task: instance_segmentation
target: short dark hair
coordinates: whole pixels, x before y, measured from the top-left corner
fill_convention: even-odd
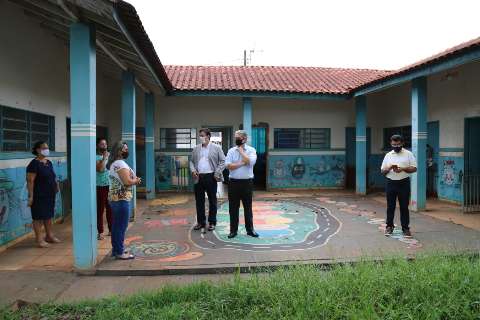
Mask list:
[[[47,142],[43,141],[38,141],[36,142],[35,142],[32,148],[32,154],[36,156],[38,155],[37,149],[41,147],[41,146]]]
[[[402,136],[398,134],[395,134],[391,136],[390,141],[401,142],[402,142],[403,144],[404,140],[403,136]]]
[[[101,137],[97,137],[96,142],[97,146],[102,140],[105,140],[107,143],[107,139],[105,137],[99,136]]]
[[[209,137],[211,137],[211,133],[210,129],[206,128],[201,128],[199,131],[199,133],[203,133],[202,132]]]

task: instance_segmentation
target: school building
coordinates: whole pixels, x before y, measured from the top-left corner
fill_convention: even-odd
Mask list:
[[[106,136],[110,144],[120,139],[127,141],[130,148],[129,164],[144,178],[144,184],[136,193],[151,200],[164,190],[190,190],[191,183],[187,165],[191,148],[196,144],[199,127],[212,128],[216,143],[220,143],[225,151],[233,145],[233,132],[241,127],[247,131],[259,157],[255,170],[257,189],[352,189],[359,195],[383,187],[385,180],[379,169],[385,152],[389,151],[389,137],[395,133],[401,133],[418,160],[418,171],[412,178],[412,209],[420,211],[425,209],[427,197],[436,197],[462,205],[465,211],[479,210],[480,199],[480,37],[398,70],[377,70],[307,67],[215,66],[163,66],[133,6],[121,0],[0,0],[0,247],[31,232],[31,218],[28,206],[25,167],[32,160],[31,147],[36,140],[47,140],[52,151],[51,159],[62,187],[57,197],[56,219],[72,213],[75,264],[78,269],[90,269],[96,262],[96,242],[95,140],[97,136]]]

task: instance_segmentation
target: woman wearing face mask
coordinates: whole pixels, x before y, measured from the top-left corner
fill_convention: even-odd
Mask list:
[[[109,233],[111,236],[112,226],[112,215],[110,206],[108,202],[109,183],[109,173],[106,167],[107,162],[109,157],[109,153],[107,150],[107,144],[106,139],[101,137],[97,139],[96,166],[96,178],[97,208],[97,230],[98,234],[97,236],[98,240],[103,240],[104,225],[103,214],[106,210],[106,216]]]
[[[137,177],[133,171],[124,160],[129,157],[128,146],[126,142],[120,141],[113,146],[107,166],[109,170],[110,187],[109,189],[108,198],[112,212],[112,233],[111,237],[112,249],[112,255],[117,259],[123,260],[134,259],[133,255],[124,251],[124,241],[126,230],[128,225],[130,208],[130,202],[133,196],[132,191],[132,186],[137,185],[141,183],[141,179]]]
[[[46,158],[49,156],[49,148],[47,143],[43,141],[39,141],[34,144],[32,151],[35,157],[29,164],[26,169],[27,175],[27,182],[29,198],[28,199],[28,205],[31,209],[33,223],[33,227],[37,244],[41,248],[49,247],[49,243],[60,243],[59,239],[55,237],[52,231],[52,219],[54,216],[56,194],[59,190],[59,186],[56,177],[51,161]],[[42,224],[45,228],[46,236],[42,238]]]

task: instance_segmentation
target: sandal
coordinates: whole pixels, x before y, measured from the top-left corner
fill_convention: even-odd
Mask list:
[[[132,254],[124,253],[121,255],[117,255],[116,254],[115,259],[120,260],[130,260],[135,258],[136,257]]]
[[[37,242],[37,246],[40,248],[49,248],[50,246],[48,242],[44,241],[39,241],[41,242]]]
[[[59,238],[53,237],[51,238],[45,238],[45,241],[49,243],[61,243],[61,240],[57,239]]]

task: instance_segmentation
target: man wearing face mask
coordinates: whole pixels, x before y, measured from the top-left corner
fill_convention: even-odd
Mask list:
[[[208,230],[211,231],[215,230],[217,219],[216,217],[217,213],[217,182],[223,181],[223,175],[222,173],[225,168],[225,156],[220,146],[210,142],[211,132],[208,128],[199,129],[199,139],[201,143],[195,147],[192,151],[190,166],[194,182],[194,187],[196,204],[197,218],[197,223],[194,227],[194,230],[201,230],[202,233],[205,233],[206,222],[205,207],[205,192],[209,200]]]
[[[386,187],[387,209],[387,213],[385,235],[389,236],[393,233],[394,227],[394,217],[397,198],[400,206],[400,219],[403,233],[405,237],[412,237],[409,226],[409,211],[408,207],[410,199],[410,174],[417,171],[417,165],[414,155],[409,151],[403,148],[403,137],[399,135],[393,135],[390,140],[391,146],[393,150],[386,154],[381,166],[381,173],[386,176],[387,180]]]
[[[239,212],[240,200],[242,202],[244,210],[245,226],[247,234],[252,237],[258,237],[253,225],[252,199],[253,193],[253,168],[257,159],[256,150],[252,147],[246,144],[247,140],[247,133],[243,130],[238,130],[235,135],[236,146],[229,149],[226,159],[226,165],[230,172],[229,177],[228,195],[229,203],[230,227],[230,233],[227,238],[233,238],[237,236],[239,220]]]

